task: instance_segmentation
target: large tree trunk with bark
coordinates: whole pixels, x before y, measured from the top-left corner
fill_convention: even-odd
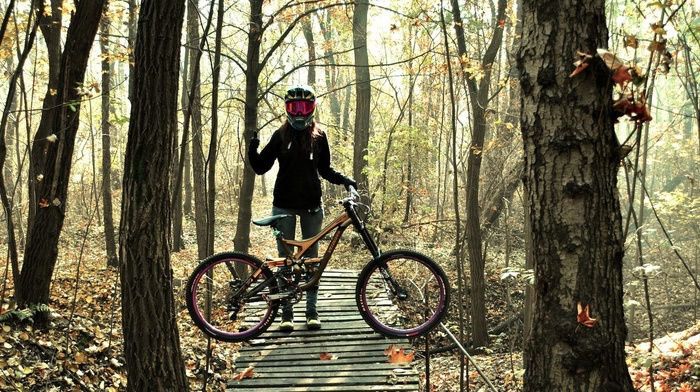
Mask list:
[[[565,0],[557,2],[523,0],[523,36],[518,58],[522,95],[521,122],[525,153],[525,184],[532,236],[532,255],[535,265],[535,299],[532,329],[525,351],[526,367],[524,391],[633,391],[625,360],[624,344],[627,331],[623,314],[622,277],[623,241],[617,183],[619,160],[612,116],[612,95],[610,75],[599,59],[595,59],[587,71],[570,79],[578,51],[595,53],[597,48],[606,47],[608,40],[604,1]],[[587,309],[597,321],[584,324]]]
[[[137,37],[134,54],[134,81],[133,100],[125,160],[120,241],[122,308],[122,321],[124,337],[124,352],[129,380],[128,391],[184,391],[188,389],[179,341],[172,284],[172,270],[170,262],[170,233],[171,215],[170,186],[171,172],[162,168],[171,168],[178,124],[177,119],[180,41],[180,36],[184,15],[184,0],[168,2],[146,0],[141,4]]]
[[[32,166],[37,169],[35,173],[37,182],[35,186],[37,208],[34,216],[30,223],[29,235],[25,251],[25,258],[15,292],[18,304],[24,306],[35,304],[49,304],[50,284],[58,253],[58,241],[64,222],[67,202],[69,181],[76,136],[79,125],[80,105],[84,77],[90,52],[100,21],[104,0],[78,3],[67,33],[65,46],[61,59],[55,106],[47,109],[42,117],[42,125],[35,136]],[[39,325],[46,321],[46,314],[37,318]],[[44,134],[48,128],[52,131],[51,135]]]

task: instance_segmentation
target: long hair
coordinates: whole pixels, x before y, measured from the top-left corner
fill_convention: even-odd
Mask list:
[[[303,130],[297,130],[291,127],[289,122],[285,120],[280,129],[280,131],[284,145],[287,145],[295,139],[299,140],[301,149],[306,152],[312,152],[316,138],[322,134],[322,130],[318,126],[315,120],[313,120],[310,126]]]

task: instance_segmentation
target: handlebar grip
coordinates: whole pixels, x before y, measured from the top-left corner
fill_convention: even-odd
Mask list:
[[[347,189],[350,194],[349,196],[339,201],[339,204],[344,204],[348,202],[353,202],[356,200],[360,199],[360,195],[352,185],[349,185]]]

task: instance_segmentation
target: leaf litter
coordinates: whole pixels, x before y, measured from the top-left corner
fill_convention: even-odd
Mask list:
[[[75,287],[77,256],[68,245],[60,247],[61,256],[54,275],[50,303],[53,319],[47,331],[34,329],[31,319],[0,323],[0,390],[35,391],[87,391],[98,390],[112,392],[126,391],[127,379],[123,353],[123,338],[121,328],[121,308],[117,269],[105,269],[100,236],[95,236],[87,254],[83,257],[77,291]],[[207,390],[218,391],[225,389],[227,381],[257,376],[254,368],[237,369],[235,363],[240,345],[212,341],[209,365],[207,370],[207,338],[191,323],[184,301],[184,285],[197,260],[195,243],[190,243],[188,249],[172,255],[176,308],[183,360],[191,391],[201,391],[204,374],[208,377]],[[635,388],[642,392],[650,391],[649,364],[653,365],[655,390],[684,392],[700,390],[700,355],[697,348],[700,341],[700,323],[682,332],[657,339],[650,353],[648,344],[628,345],[628,364]],[[522,329],[515,328],[492,336],[490,349],[474,353],[472,357],[499,391],[522,391],[522,354],[520,350]],[[521,309],[523,297],[523,286],[513,285],[506,288],[497,271],[493,271],[487,282],[487,321],[490,326],[498,325],[514,313],[508,309]],[[458,391],[459,355],[454,351],[431,355],[431,391]],[[417,345],[411,353],[401,348],[387,347],[387,361],[398,363],[411,359],[419,372],[424,370],[423,348]],[[0,305],[0,315],[13,310],[12,296],[13,283],[8,276],[6,292]],[[469,369],[468,373],[469,385],[477,390],[485,385],[475,370]],[[433,334],[433,348],[448,346],[440,332]],[[512,303],[505,305],[503,291],[511,292]],[[334,359],[331,353],[319,353],[320,360]],[[454,320],[445,320],[448,326],[454,329]]]

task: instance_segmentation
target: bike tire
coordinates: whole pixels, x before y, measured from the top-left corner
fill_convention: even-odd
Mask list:
[[[437,326],[446,314],[450,298],[450,289],[446,274],[437,263],[425,255],[414,251],[399,249],[384,253],[378,258],[367,264],[360,273],[356,288],[356,300],[359,311],[366,323],[375,331],[390,337],[417,337],[427,333]],[[392,277],[405,291],[405,299],[392,291],[389,282],[382,275],[381,266],[387,266]]]
[[[271,278],[273,273],[265,266],[259,275],[247,288],[234,298],[233,294],[263,263],[253,256],[239,252],[222,252],[208,257],[198,265],[189,277],[186,288],[186,302],[189,313],[195,325],[207,335],[217,340],[228,342],[238,342],[252,339],[264,332],[274,320],[280,307],[276,304],[272,305],[262,296],[278,293],[278,286],[276,280]],[[260,292],[251,295],[251,289],[270,278],[269,284]]]

